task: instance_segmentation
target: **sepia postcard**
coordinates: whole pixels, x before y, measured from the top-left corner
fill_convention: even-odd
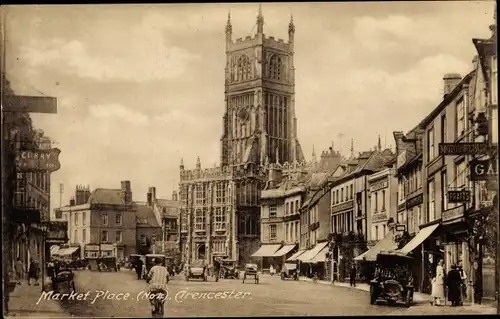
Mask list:
[[[496,1],[340,2],[27,5],[1,6],[1,65],[2,288],[4,317],[87,318],[327,316],[499,314],[500,252],[498,189],[498,106]]]

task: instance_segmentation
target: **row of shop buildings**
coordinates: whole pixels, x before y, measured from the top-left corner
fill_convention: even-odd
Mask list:
[[[172,200],[156,198],[156,187],[150,187],[146,195],[147,202],[133,201],[130,181],[121,181],[121,188],[113,189],[97,188],[91,192],[90,187],[76,186],[75,196],[71,198],[69,205],[55,209],[55,219],[66,222],[68,226],[67,230],[68,242],[63,246],[53,246],[51,254],[59,257],[89,259],[110,256],[125,260],[132,254],[165,253],[171,255],[179,252],[178,228],[178,206],[177,195],[174,191]]]
[[[57,113],[57,99],[52,97],[28,96],[20,96],[15,94],[4,74],[2,74],[2,225],[3,276],[4,306],[8,310],[8,295],[15,287],[13,265],[18,258],[22,262],[27,273],[30,260],[34,260],[41,265],[41,276],[44,276],[45,270],[43,266],[50,256],[49,247],[53,244],[61,244],[67,241],[66,231],[67,223],[50,220],[50,199],[51,173],[60,169],[59,156],[60,150],[52,147],[52,140],[33,125],[30,113]]]
[[[495,246],[498,242],[498,177],[496,165],[498,144],[496,26],[492,26],[493,36],[488,39],[472,39],[478,54],[474,57],[472,70],[466,75],[446,74],[443,79],[444,96],[441,102],[409,132],[394,132],[396,147],[395,153],[378,147],[343,161],[327,175],[311,168],[299,170],[277,164],[270,167],[267,188],[261,192],[261,247],[251,255],[260,261],[264,270],[272,265],[277,269],[285,262],[300,262],[302,273],[315,274],[329,280],[343,280],[353,263],[357,268],[359,277],[368,277],[366,270],[379,251],[397,251],[414,257],[414,274],[418,291],[429,292],[438,259],[444,259],[446,271],[454,264],[462,263],[468,277],[469,301],[480,302],[482,298],[494,298],[496,289],[495,262]],[[488,147],[473,152],[471,143],[482,143]]]

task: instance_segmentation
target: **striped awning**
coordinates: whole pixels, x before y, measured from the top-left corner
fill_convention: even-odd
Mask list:
[[[288,257],[287,261],[294,261],[298,259],[298,258],[301,254],[305,253],[306,250],[300,250],[298,251],[289,258]]]
[[[284,256],[295,248],[297,246],[294,244],[292,245],[286,245],[282,247],[276,252],[274,254],[272,257],[280,257]]]
[[[253,257],[272,257],[277,250],[282,246],[278,244],[264,244],[254,253],[250,256]]]

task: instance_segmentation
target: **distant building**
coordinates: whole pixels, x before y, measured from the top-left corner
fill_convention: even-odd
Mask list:
[[[150,187],[147,194],[147,205],[153,209],[156,220],[161,229],[161,231],[156,238],[155,243],[157,252],[161,251],[170,252],[168,254],[180,252],[180,243],[179,238],[180,230],[178,226],[180,214],[180,201],[179,203],[177,192],[173,190],[172,198],[171,200],[165,199],[160,199],[156,197],[156,187]]]
[[[88,188],[77,187],[74,198],[70,200],[70,205],[62,207],[56,210],[56,215],[59,219],[68,221],[68,235],[70,244],[78,244],[72,253],[84,258],[90,258],[100,256],[114,256],[122,258],[136,252],[136,220],[137,208],[132,199],[132,191],[129,181],[121,181],[121,189],[108,189],[98,188],[91,192]]]

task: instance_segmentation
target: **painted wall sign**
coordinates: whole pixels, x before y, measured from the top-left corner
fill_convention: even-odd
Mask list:
[[[411,198],[406,201],[406,209],[409,209],[413,207],[423,203],[423,194],[420,194],[416,196]]]
[[[471,192],[467,190],[464,190],[460,191],[448,191],[448,202],[451,203],[463,203],[467,202],[467,203],[471,201]]]
[[[470,162],[470,179],[474,181],[489,180],[495,179],[498,174],[497,166],[496,161],[492,160],[474,160]]]
[[[53,172],[60,169],[59,155],[61,152],[58,148],[54,148],[49,150],[25,150],[21,151],[16,158],[16,162],[18,169],[24,172],[33,171]]]
[[[463,216],[465,211],[465,207],[462,205],[461,205],[454,208],[443,211],[442,215],[442,219],[443,223],[445,221],[451,220],[462,217]]]
[[[444,165],[444,157],[440,157],[439,159],[427,166],[427,173],[428,177],[431,177],[436,172],[441,169]]]
[[[352,199],[351,201],[345,202],[332,207],[331,212],[334,213],[346,210],[351,209],[354,207],[354,202]]]
[[[372,192],[387,188],[389,183],[387,179],[385,179],[381,181],[378,181],[374,183],[370,186],[370,191]]]
[[[475,143],[439,143],[439,155],[480,155],[487,154],[489,150],[489,147],[487,143]]]
[[[384,222],[388,220],[387,214],[383,213],[381,214],[376,214],[372,216],[372,223],[377,223]]]

